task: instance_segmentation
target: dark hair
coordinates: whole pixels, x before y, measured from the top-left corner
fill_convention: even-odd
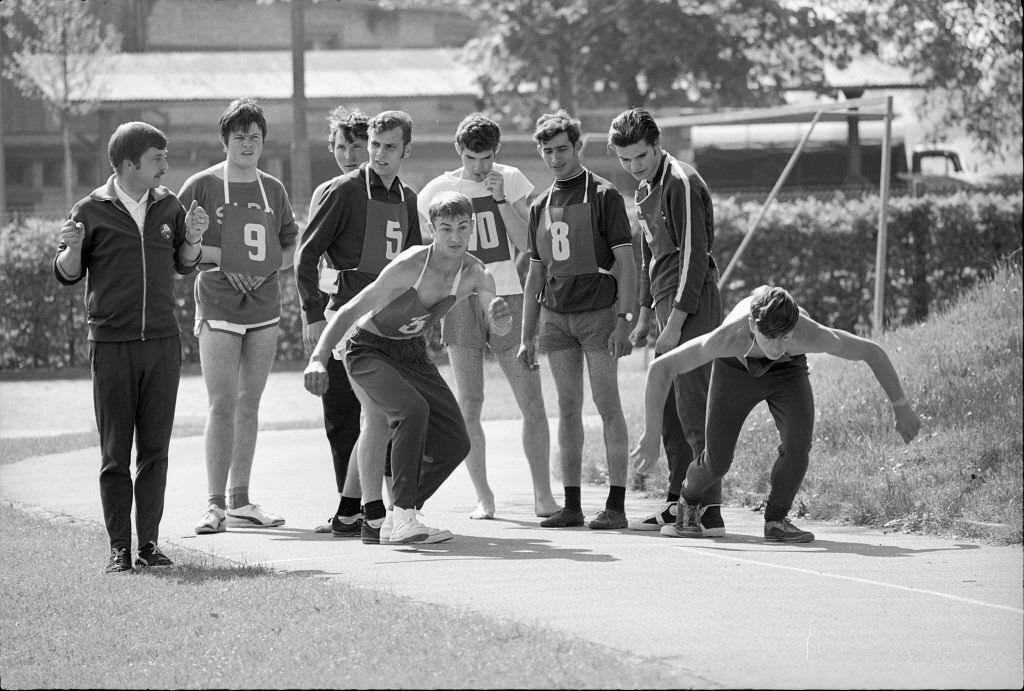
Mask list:
[[[495,121],[480,113],[473,113],[462,120],[458,126],[455,137],[455,141],[462,149],[477,153],[496,149],[500,143],[500,127]]]
[[[123,123],[118,126],[112,134],[108,143],[108,157],[111,167],[116,171],[123,161],[128,160],[138,167],[142,155],[150,148],[162,150],[167,149],[167,138],[161,130],[145,122],[134,121]]]
[[[368,136],[368,126],[369,118],[358,110],[350,111],[343,106],[338,106],[328,115],[329,131],[328,139],[329,151],[333,152],[339,133],[345,141],[351,143],[358,139],[366,140]]]
[[[432,200],[428,208],[428,217],[432,224],[439,218],[473,217],[474,209],[471,199],[464,194],[452,191],[439,192]]]
[[[768,338],[776,338],[786,335],[796,326],[799,318],[799,309],[795,300],[789,292],[778,286],[761,285],[751,293],[750,314],[760,333]]]
[[[554,113],[543,114],[537,119],[533,138],[539,144],[543,144],[564,131],[572,144],[576,144],[581,138],[580,121],[572,118],[566,110],[562,109]]]
[[[407,145],[411,142],[413,122],[410,115],[404,111],[394,110],[380,112],[368,121],[368,131],[377,134],[397,127],[401,128],[403,136],[403,143]]]
[[[267,126],[263,110],[254,99],[246,97],[237,99],[231,102],[220,116],[219,123],[221,138],[222,142],[226,144],[230,134],[234,131],[246,132],[254,122],[258,126],[264,139],[267,135]]]
[[[625,147],[642,141],[645,145],[654,145],[660,140],[660,130],[649,110],[635,107],[618,114],[611,123],[608,135],[608,144],[609,148],[613,146]]]

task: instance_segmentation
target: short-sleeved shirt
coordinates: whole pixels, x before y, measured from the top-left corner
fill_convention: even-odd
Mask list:
[[[408,229],[402,229],[403,241],[399,251],[422,243],[415,191],[396,178],[387,189],[378,175],[364,163],[358,169],[332,179],[316,201],[296,254],[296,278],[302,309],[309,324],[324,320],[324,309],[338,310],[374,279],[379,274],[357,270],[362,263],[368,204],[367,186],[372,200],[406,206]],[[341,271],[336,294],[330,296],[329,305],[324,305],[324,296],[319,287],[318,264],[325,254],[331,267]]]
[[[494,277],[497,295],[502,296],[522,294],[522,285],[515,264],[515,254],[501,219],[489,218],[494,212],[477,210],[475,244],[471,245],[470,253],[484,261],[488,270]],[[461,168],[441,174],[426,184],[418,193],[418,206],[422,218],[429,218],[428,208],[437,194],[449,191],[462,193],[473,199],[476,206],[478,199],[493,199],[490,191],[480,182],[470,179],[463,179]],[[502,175],[504,182],[504,194],[508,203],[514,204],[527,197],[534,191],[534,186],[524,174],[516,167],[495,163],[492,169]],[[495,261],[487,252],[480,252],[476,248],[485,248],[498,245],[506,250]]]
[[[265,322],[280,317],[280,291],[276,273],[270,276],[253,292],[242,294],[235,290],[219,267],[201,264],[202,271],[196,278],[196,318],[224,320],[239,324],[253,324]],[[260,181],[246,182],[229,181],[230,202],[233,206],[264,210],[275,226],[265,229],[269,235],[275,236],[282,249],[294,245],[298,234],[298,229],[286,190],[278,179],[262,171],[257,171]],[[203,245],[221,247],[225,233],[242,233],[243,229],[225,228],[223,224],[224,212],[224,163],[219,163],[188,178],[182,188],[179,197],[186,209],[194,199],[209,215],[210,226],[203,238]]]
[[[587,311],[609,307],[617,301],[618,289],[616,279],[611,273],[616,247],[632,247],[630,226],[621,194],[609,181],[585,169],[580,174],[568,180],[556,180],[550,188],[535,199],[530,209],[529,232],[530,260],[545,263],[547,275],[541,298],[541,305],[557,312],[566,313]],[[590,228],[569,228],[565,238],[543,232],[554,225],[550,222],[552,214],[558,215],[560,209],[571,209],[585,202],[589,208]],[[583,254],[593,270],[582,273],[553,270],[552,256],[564,265],[571,264],[575,253]],[[538,247],[538,239],[547,237],[552,247]]]

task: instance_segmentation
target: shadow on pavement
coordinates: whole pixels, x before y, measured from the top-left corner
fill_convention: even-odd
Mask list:
[[[841,554],[851,554],[868,557],[892,558],[897,557],[912,557],[919,554],[934,552],[950,552],[980,549],[978,544],[952,544],[946,547],[915,549],[892,545],[872,544],[846,541],[842,542],[818,539],[808,543],[778,543],[766,542],[762,537],[739,534],[731,534],[726,537],[714,539],[677,539],[667,538],[674,544],[695,547],[703,547],[721,551],[741,551],[749,554],[751,549],[732,550],[727,546],[731,543],[746,545],[755,545],[763,548],[765,552],[775,552],[791,550]]]

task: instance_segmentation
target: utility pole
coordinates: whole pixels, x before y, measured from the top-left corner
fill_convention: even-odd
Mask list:
[[[304,32],[304,0],[291,0],[291,35],[293,90],[292,102],[293,134],[291,149],[291,199],[293,203],[304,208],[309,203],[311,194],[311,175],[306,113],[304,56],[305,47]]]

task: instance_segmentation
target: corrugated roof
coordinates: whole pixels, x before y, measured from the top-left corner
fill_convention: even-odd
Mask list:
[[[262,100],[289,99],[292,94],[291,55],[289,51],[211,51],[207,52],[120,53],[95,64],[100,76],[91,87],[82,87],[74,100],[83,100],[81,91],[88,89],[102,102],[175,101],[221,101],[245,94]],[[306,99],[345,99],[394,97],[476,96],[479,92],[474,75],[466,66],[457,62],[455,51],[441,49],[398,49],[394,50],[338,50],[308,51],[305,55]],[[42,89],[47,90],[46,79],[36,79]]]

